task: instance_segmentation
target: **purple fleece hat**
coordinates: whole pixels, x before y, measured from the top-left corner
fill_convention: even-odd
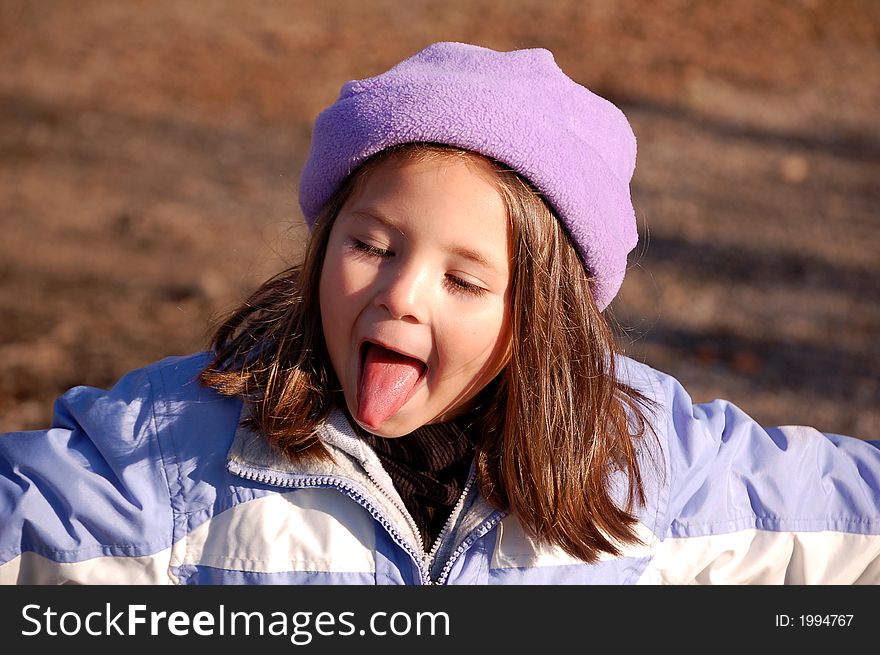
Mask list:
[[[551,52],[539,48],[502,52],[463,43],[442,42],[433,44],[378,76],[345,83],[336,102],[317,117],[313,130],[311,148],[300,179],[299,200],[309,228],[322,207],[354,169],[372,155],[391,146],[411,142],[435,142],[474,151],[500,161],[525,177],[542,193],[572,237],[588,272],[594,277],[594,301],[602,311],[617,294],[625,274],[628,253],[635,247],[638,237],[629,186],[635,165],[636,141],[627,119],[616,106],[573,81],[557,66]]]

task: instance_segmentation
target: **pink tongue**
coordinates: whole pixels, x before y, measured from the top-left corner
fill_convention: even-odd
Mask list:
[[[366,351],[362,368],[358,397],[358,420],[370,427],[377,428],[386,420],[397,412],[405,402],[423,372],[424,366],[420,361],[373,344],[365,344]]]

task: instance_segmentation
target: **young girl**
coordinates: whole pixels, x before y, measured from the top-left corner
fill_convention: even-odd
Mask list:
[[[0,436],[0,580],[6,583],[291,584],[878,583],[880,575],[880,444],[799,427],[764,429],[726,401],[695,405],[675,379],[618,354],[604,310],[619,290],[637,233],[629,190],[636,154],[634,134],[619,109],[566,77],[545,49],[499,52],[461,43],[436,43],[377,77],[346,83],[337,101],[318,117],[300,186],[300,204],[311,230],[303,263],[266,282],[217,330],[210,353],[161,361],[127,375],[109,391],[78,386],[59,399],[52,429]]]

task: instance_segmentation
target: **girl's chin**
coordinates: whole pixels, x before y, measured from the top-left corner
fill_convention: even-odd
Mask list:
[[[396,438],[405,436],[425,425],[447,422],[458,418],[471,410],[474,402],[472,399],[451,409],[447,409],[439,415],[421,416],[414,415],[416,409],[406,404],[395,414],[389,417],[378,426],[369,425],[358,419],[358,409],[356,400],[350,401],[346,399],[349,416],[356,422],[359,428],[376,436],[387,438]]]
[[[397,415],[390,417],[379,426],[371,426],[355,419],[360,428],[376,436],[387,438],[397,438],[409,434],[423,425],[423,423],[414,424],[405,420]]]
[[[364,430],[376,436],[387,438],[396,438],[408,435],[419,428],[429,423],[435,423],[439,420],[430,417],[420,421],[417,417],[409,416],[405,408],[393,415],[377,426],[368,425],[357,419],[357,407],[350,408],[349,412],[359,427]]]

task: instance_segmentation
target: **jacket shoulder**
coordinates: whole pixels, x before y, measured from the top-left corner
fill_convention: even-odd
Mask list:
[[[209,353],[181,357],[169,357],[128,373],[109,389],[82,386],[72,388],[56,401],[52,425],[48,429],[0,434],[0,580],[37,583],[72,581],[91,583],[136,581],[147,582],[167,581],[172,545],[182,534],[181,518],[211,503],[218,478],[225,473],[225,454],[236,428],[241,404],[235,399],[224,398],[199,383],[198,374],[210,360]]]
[[[652,420],[663,453],[667,477],[660,490],[664,500],[655,554],[642,580],[670,583],[837,583],[876,582],[880,573],[880,444],[840,435],[826,434],[811,426],[765,426],[730,401],[719,399],[696,404],[677,379],[632,360],[622,360],[621,377],[657,403]]]

